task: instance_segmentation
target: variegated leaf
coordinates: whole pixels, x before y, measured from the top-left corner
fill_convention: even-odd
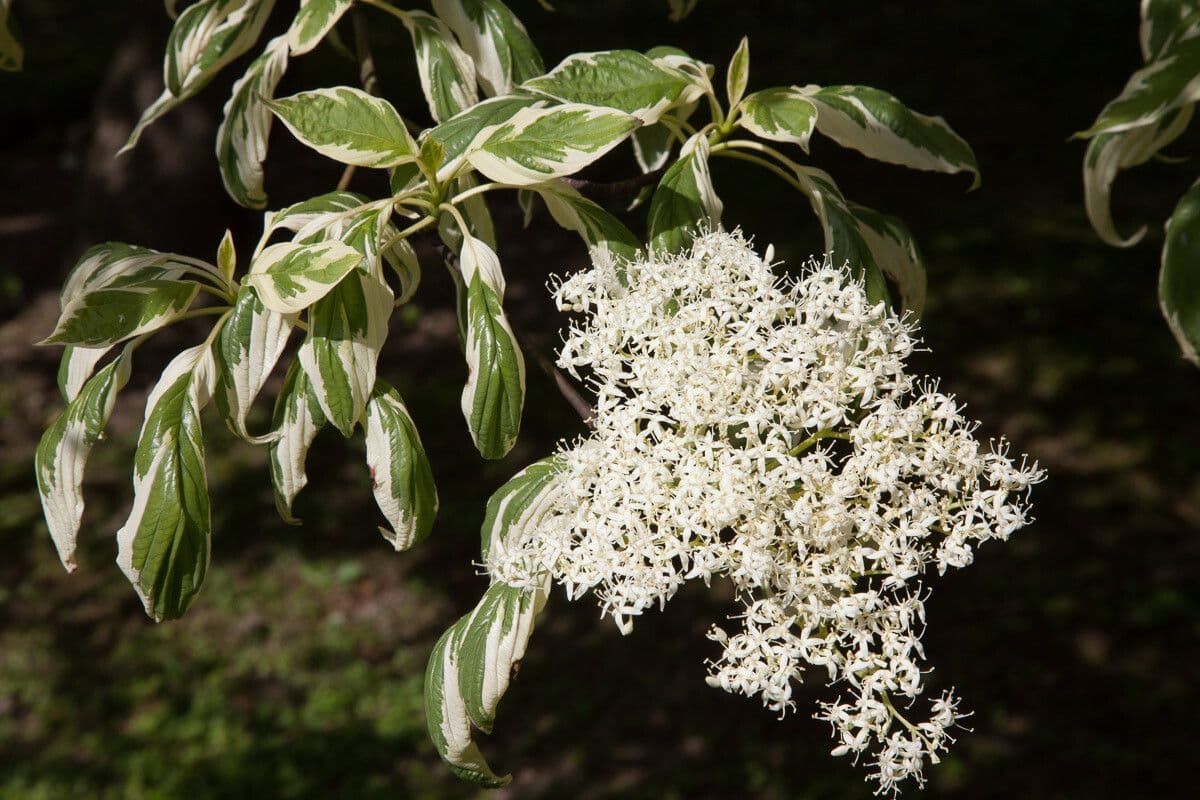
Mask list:
[[[1081,137],[1090,137],[1100,133],[1113,133],[1155,123],[1171,111],[1200,100],[1200,36],[1181,37],[1169,43],[1156,59],[1137,71],[1130,77],[1120,95],[1106,105],[1091,128],[1077,135]]]
[[[181,617],[201,587],[209,562],[211,542],[211,520],[206,478],[200,412],[211,396],[215,370],[209,341],[181,352],[166,368],[148,399],[146,414],[135,455],[133,508],[125,525],[117,532],[118,552],[117,563],[134,586],[149,615],[157,621]]]
[[[822,87],[811,85],[799,89],[817,108],[816,129],[844,147],[856,150],[873,159],[918,169],[950,173],[966,171],[974,176],[972,189],[979,185],[979,172],[974,155],[968,144],[951,129],[941,117],[930,117],[910,110],[892,95],[874,88],[862,86],[836,86]]]
[[[65,304],[55,329],[41,344],[64,344],[93,348],[108,347],[132,337],[156,330],[176,320],[187,311],[199,290],[197,282],[176,278],[169,267],[153,265],[114,278],[99,287],[82,289]]]
[[[1195,0],[1141,0],[1141,22],[1139,30],[1139,39],[1144,61],[1149,62],[1159,57],[1185,30],[1184,21],[1198,9]]]
[[[436,175],[439,181],[448,180],[463,164],[471,146],[481,131],[503,124],[524,108],[544,108],[548,103],[529,96],[502,96],[483,101],[426,132],[425,136],[439,142],[443,147],[443,161]],[[393,183],[393,190],[398,189]]]
[[[236,272],[236,250],[232,232],[227,228],[217,248],[217,270],[225,284],[232,287],[234,283],[234,276]]]
[[[260,254],[275,233],[282,230],[298,233],[303,230],[320,230],[336,217],[343,215],[367,204],[367,198],[352,192],[344,191],[334,191],[292,205],[276,211],[269,211],[264,214],[264,231],[255,250],[255,259]],[[324,236],[316,236],[312,241],[318,241]],[[299,236],[302,241],[307,236]]]
[[[1184,194],[1167,223],[1159,285],[1159,298],[1163,314],[1185,358],[1200,367],[1200,184],[1196,184]]]
[[[234,85],[231,97],[224,107],[224,117],[217,133],[216,154],[226,191],[239,204],[249,208],[262,209],[268,201],[263,186],[263,163],[266,158],[272,115],[265,101],[273,98],[275,90],[287,66],[288,46],[284,37],[277,37],[269,42],[264,52],[250,64],[245,73]]]
[[[563,466],[561,457],[556,455],[534,462],[512,477],[489,498],[481,531],[481,564],[494,564],[505,552],[512,531],[521,532],[537,525],[541,518],[553,507],[558,489],[557,480]]]
[[[309,312],[309,333],[299,351],[299,358],[326,419],[349,438],[361,417],[375,384],[377,360],[387,334],[387,323],[393,308],[394,294],[381,279],[362,270],[354,270],[343,278],[332,291],[312,306]]]
[[[1090,222],[1102,240],[1114,246],[1127,247],[1136,244],[1145,234],[1147,227],[1143,226],[1126,238],[1122,238],[1116,229],[1111,210],[1111,188],[1119,171],[1144,163],[1177,138],[1185,131],[1193,115],[1194,106],[1189,105],[1173,111],[1155,123],[1114,133],[1101,133],[1090,141],[1084,161],[1083,177],[1085,192],[1085,205]]]
[[[300,7],[286,35],[288,47],[293,54],[298,55],[306,53],[316,47],[352,4],[353,0],[301,0]]]
[[[301,522],[291,513],[295,498],[307,483],[305,462],[308,451],[317,433],[327,422],[306,374],[297,361],[292,361],[275,404],[272,429],[274,433],[269,452],[271,473],[276,507],[281,518],[288,524],[297,525]]]
[[[417,61],[418,72],[423,92],[435,122],[441,122],[474,105],[477,99],[475,64],[459,46],[448,26],[438,18],[420,11],[404,12],[403,21],[412,38]]]
[[[359,166],[383,168],[415,160],[417,148],[402,119],[390,103],[353,87],[342,86],[305,92],[266,103],[298,139],[324,156],[340,162]]]
[[[57,375],[57,384],[64,399],[69,402],[75,400],[83,386],[92,375],[96,365],[112,348],[105,346],[94,348],[77,347],[68,345],[64,349]]]
[[[864,281],[868,298],[873,302],[887,301],[888,297],[887,285],[882,273],[863,234],[859,221],[834,181],[826,172],[813,168],[801,168],[795,175],[805,188],[813,209],[820,220],[824,231],[826,249],[839,267],[847,263],[855,276]]]
[[[127,348],[123,353],[88,380],[42,437],[35,452],[35,470],[42,507],[49,531],[64,567],[69,571],[74,571],[76,542],[84,507],[82,481],[87,459],[93,446],[100,438],[111,413],[117,395],[127,381],[130,373],[131,351]]]
[[[425,538],[431,531],[438,508],[437,492],[430,466],[415,425],[397,390],[383,381],[378,381],[366,409],[366,458],[372,476],[374,497],[391,528],[380,527],[380,531],[397,551],[405,550]]]
[[[187,257],[118,242],[107,242],[90,247],[81,257],[69,274],[60,293],[60,306],[65,309],[68,305],[86,293],[121,284],[132,279],[150,276],[164,280],[176,279],[191,270],[200,270],[219,276],[219,270],[212,265]]]
[[[916,316],[921,315],[926,297],[927,276],[916,241],[904,223],[897,218],[854,203],[848,203],[849,209],[858,223],[859,232],[874,263],[896,286],[899,292],[901,309]]]
[[[581,195],[573,188],[561,180],[556,180],[537,185],[535,189],[545,203],[551,215],[559,225],[580,235],[588,247],[589,253],[593,261],[605,255],[623,261],[633,260],[641,248],[641,244],[625,225],[599,205]]]
[[[681,49],[668,46],[658,46],[646,51],[646,55],[657,65],[665,69],[679,72],[685,76],[689,82],[675,103],[675,107],[685,106],[697,103],[705,94],[715,99],[716,93],[711,80],[715,71],[713,66],[691,56]],[[680,116],[686,119],[691,112]]]
[[[575,173],[602,156],[625,139],[639,124],[636,118],[617,110],[575,104],[566,104],[547,108],[526,108],[520,110],[506,122],[482,130],[468,148],[468,162],[491,180],[514,185],[528,185]]]
[[[11,7],[11,0],[0,0],[0,71],[20,71],[23,67],[23,48],[12,32],[9,22]]]
[[[164,92],[142,115],[121,152],[134,147],[146,126],[206,86],[223,67],[249,50],[257,39],[274,5],[275,0],[200,0],[181,12],[168,38],[164,68]]]
[[[497,243],[494,221],[483,195],[475,195],[460,203],[457,208],[467,224],[469,233],[495,250]],[[438,219],[438,233],[444,244],[456,253],[461,248],[462,237],[456,217],[448,213],[442,213]],[[462,192],[479,185],[473,172],[467,172],[456,178],[453,187],[455,193]]]
[[[463,617],[444,633],[431,652],[425,677],[425,710],[430,737],[439,753],[455,774],[464,779],[486,787],[498,787],[509,783],[511,776],[498,776],[491,769],[471,736],[471,724],[490,729],[497,705],[508,685],[515,666],[523,658],[537,615],[545,604],[546,590],[527,591],[495,583],[485,594],[473,612]]]
[[[740,108],[739,125],[759,137],[774,141],[798,144],[806,153],[811,135],[817,120],[817,108],[811,101],[795,89],[787,87],[777,87],[753,93],[745,98]]]
[[[680,71],[659,63],[647,56],[631,49],[571,54],[546,75],[525,82],[521,88],[567,103],[575,103],[619,109],[647,124],[655,122],[674,105],[690,100],[684,93],[692,83],[691,79]]]
[[[726,89],[728,104],[730,109],[736,108],[743,96],[748,83],[749,71],[749,45],[747,37],[743,37],[731,60],[727,69],[726,82]]]
[[[274,435],[256,436],[249,434],[246,425],[247,415],[285,348],[295,322],[295,315],[285,315],[264,306],[253,285],[244,285],[229,316],[218,335],[214,348],[217,383],[216,403],[225,421],[236,435],[257,444],[271,441]]]
[[[266,307],[280,314],[294,314],[307,308],[330,292],[348,274],[363,262],[363,255],[355,249],[335,239],[308,244],[286,242],[269,246],[254,259],[245,282],[257,290],[259,298]]]
[[[651,251],[657,254],[679,252],[687,247],[698,225],[718,226],[724,208],[713,187],[709,170],[709,146],[706,136],[697,133],[682,147],[680,158],[669,168],[660,181],[652,199],[648,217],[648,236]]]
[[[505,284],[499,261],[494,251],[485,242],[469,234],[465,235],[458,255],[465,292],[465,343],[468,377],[462,393],[462,409],[475,445],[484,458],[493,459],[503,457],[515,443],[519,433],[525,390],[525,367],[522,354],[502,307]]]
[[[521,22],[501,0],[432,0],[436,12],[450,27],[474,62],[479,84],[491,96],[507,94],[518,84],[542,74],[545,70],[541,57]]]

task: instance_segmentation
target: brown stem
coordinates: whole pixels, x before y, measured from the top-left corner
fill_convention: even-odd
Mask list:
[[[575,178],[565,178],[567,183],[582,194],[596,200],[601,201],[615,202],[626,199],[634,194],[643,187],[657,183],[665,171],[665,167],[630,178],[613,182],[599,182]]]

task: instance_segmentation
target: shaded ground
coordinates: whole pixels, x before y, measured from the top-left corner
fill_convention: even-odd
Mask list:
[[[498,483],[578,427],[568,407],[532,367],[525,428],[517,451],[499,464],[474,459],[457,407],[462,377],[445,280],[431,259],[416,313],[397,318],[381,370],[408,398],[436,471],[443,505],[435,538],[399,557],[379,539],[360,444],[323,433],[310,459],[311,484],[297,505],[306,526],[289,529],[275,519],[264,459],[206,418],[216,537],[207,588],[183,622],[152,626],[113,563],[115,532],[129,509],[128,463],[147,388],[175,345],[196,338],[185,329],[147,351],[89,468],[81,569],[68,578],[56,562],[31,484],[35,438],[59,408],[53,381],[56,353],[27,346],[51,329],[60,281],[87,243],[112,238],[205,256],[228,225],[248,252],[260,220],[224,199],[210,150],[225,80],[167,119],[130,158],[111,160],[134,115],[153,96],[164,29],[157,3],[19,3],[29,53],[26,75],[0,78],[0,593],[0,797],[469,797],[475,792],[448,776],[425,739],[420,674],[433,639],[483,590],[472,566],[484,499]],[[987,432],[1002,432],[1048,467],[1051,479],[1034,494],[1039,521],[1007,545],[987,547],[973,567],[938,582],[926,641],[936,685],[955,684],[976,713],[952,756],[931,772],[930,797],[1186,797],[1198,726],[1193,682],[1200,657],[1200,420],[1195,412],[1200,373],[1180,360],[1154,302],[1159,225],[1131,252],[1102,247],[1084,221],[1078,173],[1082,147],[1063,140],[1088,122],[1136,64],[1136,3],[754,3],[704,0],[693,18],[668,27],[663,6],[562,4],[556,15],[516,2],[551,63],[570,51],[674,42],[721,64],[744,31],[753,42],[751,84],[863,82],[891,90],[918,109],[944,114],[975,147],[986,179],[981,191],[962,196],[963,180],[904,172],[815,145],[812,159],[832,172],[855,200],[903,215],[923,242],[932,290],[920,365],[965,399]],[[860,771],[828,757],[828,731],[801,712],[780,722],[753,704],[704,687],[705,627],[733,608],[722,594],[687,592],[624,639],[586,603],[569,606],[556,595],[484,750],[516,780],[495,798],[867,797]],[[502,250],[514,316],[535,342],[552,342],[553,320],[541,285],[547,273],[580,262],[579,247],[540,221],[524,235],[509,217]],[[789,257],[808,253],[817,233],[806,203],[765,179],[724,167],[716,173],[728,216]],[[1118,184],[1117,215],[1127,226],[1164,218],[1196,167],[1151,166]],[[330,187],[339,170],[307,156],[277,131],[267,178],[275,206]],[[381,30],[377,49],[399,55],[384,72],[385,86],[414,86],[406,43]],[[314,83],[324,66],[354,75],[330,53],[299,61],[284,91]],[[1176,152],[1197,151],[1193,135]]]

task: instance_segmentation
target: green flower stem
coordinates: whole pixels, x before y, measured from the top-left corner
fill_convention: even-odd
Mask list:
[[[794,447],[789,452],[789,456],[796,456],[808,450],[818,442],[824,439],[834,439],[849,440],[851,435],[831,429],[822,429],[817,431],[806,439]]]
[[[722,156],[753,163],[777,175],[798,191],[805,192],[805,187],[791,174],[770,160],[728,148],[733,142],[726,142],[713,147],[712,151],[713,155]]]

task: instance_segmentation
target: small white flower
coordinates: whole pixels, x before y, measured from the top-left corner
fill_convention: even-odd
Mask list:
[[[841,699],[821,706],[815,716],[833,725],[836,755],[872,753],[870,764],[880,792],[894,792],[906,777],[922,784],[925,760],[936,763],[960,717],[957,698],[950,692],[930,704],[928,719],[913,723],[904,716],[924,691],[924,574],[969,565],[979,542],[1006,538],[1029,521],[1028,490],[1044,476],[1036,464],[1010,461],[1005,441],[982,452],[960,404],[932,383],[907,375],[904,363],[916,346],[915,327],[868,298],[862,285],[842,269],[812,261],[798,279],[779,278],[738,232],[698,236],[689,254],[622,265],[601,262],[556,284],[557,306],[586,315],[567,330],[557,364],[596,389],[596,412],[592,434],[561,449],[562,468],[552,509],[535,527],[496,551],[488,569],[496,579],[516,585],[538,586],[548,573],[575,599],[590,590],[624,633],[645,610],[662,607],[687,580],[727,576],[745,602],[738,632],[710,631],[723,653],[709,664],[709,685],[753,697],[781,715],[794,707],[793,686],[810,666],[845,691]]]

